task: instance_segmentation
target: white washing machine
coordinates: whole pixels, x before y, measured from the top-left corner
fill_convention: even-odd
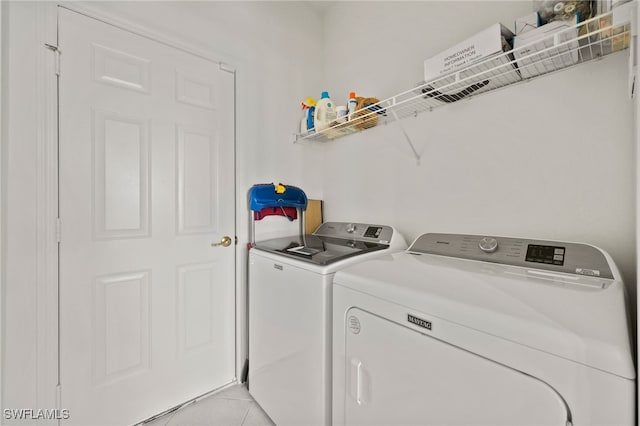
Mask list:
[[[608,254],[592,246],[581,244],[466,235],[426,234],[419,237],[407,251],[363,262],[337,272],[334,281],[333,382],[333,425],[635,425],[635,375],[624,286],[616,266]]]
[[[407,246],[402,236],[391,227],[370,224],[326,222],[312,235],[279,238],[256,243],[249,255],[249,370],[248,391],[278,426],[331,425],[331,372],[332,282],[335,272],[342,268],[385,253],[404,250]]]

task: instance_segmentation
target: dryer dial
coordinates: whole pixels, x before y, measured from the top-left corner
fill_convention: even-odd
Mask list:
[[[348,233],[352,233],[355,232],[356,228],[356,225],[352,223],[349,223],[346,228],[346,230]]]
[[[495,238],[489,237],[483,237],[479,243],[479,247],[483,252],[488,253],[492,253],[496,251],[498,247],[498,242]]]

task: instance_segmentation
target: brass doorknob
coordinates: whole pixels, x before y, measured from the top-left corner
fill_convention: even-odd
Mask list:
[[[213,247],[220,246],[227,247],[231,245],[232,241],[231,237],[227,236],[224,236],[219,243],[212,243],[211,246]]]

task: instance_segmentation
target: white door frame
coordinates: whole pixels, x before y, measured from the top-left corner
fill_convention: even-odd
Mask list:
[[[222,55],[202,50],[188,43],[168,37],[142,26],[107,14],[95,8],[73,4],[40,2],[37,9],[38,31],[37,39],[41,48],[37,51],[39,68],[39,75],[36,83],[38,103],[35,124],[38,130],[38,140],[37,177],[38,181],[37,206],[38,231],[37,246],[37,340],[38,344],[37,367],[37,403],[40,408],[60,408],[59,363],[59,319],[58,242],[61,234],[58,225],[58,141],[57,64],[64,59],[64,52],[60,52],[60,57],[54,50],[48,49],[44,45],[57,46],[58,7],[64,8],[185,52],[219,64],[221,69],[234,74],[234,85],[237,85],[236,67],[232,60],[221,61]],[[240,377],[246,355],[242,343],[244,332],[238,329],[238,319],[244,312],[242,292],[238,285],[240,250],[242,246],[236,246],[234,287],[236,296],[235,363],[236,380]],[[238,201],[237,192],[234,183],[234,233],[238,236]],[[234,182],[237,182],[236,130],[234,125]]]
[[[37,34],[38,45],[36,50],[39,75],[36,82],[37,113],[35,119],[37,131],[37,159],[36,163],[37,193],[37,216],[36,266],[37,270],[36,289],[37,298],[35,307],[37,318],[37,383],[36,396],[38,405],[44,407],[58,407],[58,400],[58,267],[58,235],[57,228],[58,206],[58,175],[57,160],[58,156],[57,87],[57,60],[55,52],[44,46],[57,46],[57,12],[55,4],[40,3],[36,10]]]

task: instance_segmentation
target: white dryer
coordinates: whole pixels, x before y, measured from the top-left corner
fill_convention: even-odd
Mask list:
[[[608,254],[592,246],[582,244],[466,235],[426,234],[419,237],[407,251],[363,262],[337,272],[334,281],[333,382],[333,425],[635,425],[635,375],[624,286],[616,266]]]
[[[278,238],[256,243],[249,253],[249,392],[270,417],[280,426],[325,426],[331,424],[331,373],[332,283],[335,273],[342,268],[388,252],[405,250],[407,245],[403,237],[390,226],[354,223],[325,222],[311,235]]]

